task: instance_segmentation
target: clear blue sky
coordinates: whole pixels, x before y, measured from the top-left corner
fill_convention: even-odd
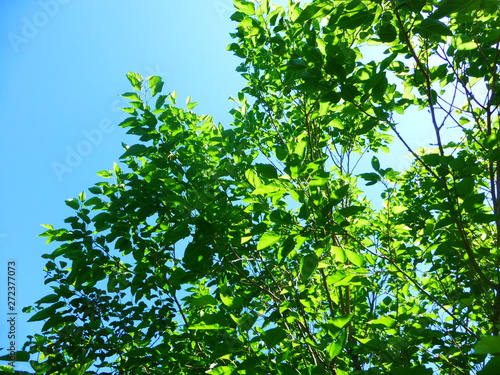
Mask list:
[[[165,79],[165,92],[177,90],[180,102],[190,94],[198,103],[197,112],[214,115],[215,120],[227,124],[230,120],[228,112],[232,105],[226,98],[237,93],[245,83],[235,69],[240,61],[224,48],[232,42],[229,36],[236,24],[228,19],[233,11],[232,0],[40,0],[16,2],[0,2],[0,190],[0,348],[8,347],[7,332],[7,262],[12,259],[16,261],[17,294],[17,350],[21,349],[27,335],[39,331],[41,324],[27,323],[28,318],[20,310],[51,291],[43,284],[45,260],[40,255],[53,251],[55,244],[45,245],[45,239],[36,237],[44,230],[40,225],[47,223],[62,228],[64,218],[72,214],[72,210],[64,204],[64,200],[74,197],[101,179],[96,175],[97,171],[109,169],[122,153],[121,142],[127,140],[118,124],[125,114],[117,109],[125,103],[118,95],[131,90],[125,75],[129,70],[146,76],[159,75]],[[421,131],[413,141],[428,143],[428,136]],[[29,370],[28,366],[17,362],[17,370]]]

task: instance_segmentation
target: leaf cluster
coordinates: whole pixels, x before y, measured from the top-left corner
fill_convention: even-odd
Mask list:
[[[498,100],[499,21],[497,0],[404,0],[291,2],[284,8],[268,1],[236,1],[234,43],[227,48],[242,59],[237,69],[249,83],[234,100],[233,122],[225,126],[193,111],[196,105],[189,97],[184,107],[178,106],[176,93],[162,94],[162,78],[127,74],[134,91],[124,94],[131,106],[123,109],[131,116],[119,125],[140,139],[137,144],[127,145],[114,169],[97,173],[104,179],[66,203],[74,212],[60,230],[48,225],[42,236],[60,245],[46,257],[46,282],[54,291],[34,304],[32,321],[44,321],[41,333],[28,338],[24,351],[40,356],[30,363],[38,374],[137,374],[375,374],[492,374],[498,363],[498,328],[500,321],[500,176]],[[412,163],[402,172],[384,165],[383,152],[389,152],[394,141],[407,148]],[[432,148],[415,148],[406,135],[410,126],[433,135]],[[406,120],[421,108],[428,113],[420,124]],[[370,61],[370,52],[384,56]],[[372,198],[381,191],[381,203]]]

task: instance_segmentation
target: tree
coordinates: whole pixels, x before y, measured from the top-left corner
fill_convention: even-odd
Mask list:
[[[47,283],[54,291],[34,304],[32,321],[45,321],[41,333],[29,338],[24,350],[40,357],[31,363],[36,373],[55,374],[340,374],[493,374],[499,365],[500,341],[500,234],[499,69],[500,21],[498,0],[362,0],[293,2],[282,8],[267,1],[236,1],[232,19],[238,23],[230,49],[243,60],[237,69],[249,83],[237,96],[231,125],[214,124],[211,117],[192,112],[196,104],[188,100],[184,109],[176,105],[176,93],[162,94],[162,78],[127,74],[134,91],[123,95],[130,100],[129,117],[119,125],[140,138],[137,144],[129,145],[112,170],[97,173],[106,179],[65,203],[75,211],[62,230],[48,226],[42,236],[62,244],[46,256]],[[427,110],[426,121],[417,125],[433,130],[435,147],[414,149],[405,135],[405,117],[414,109]],[[380,152],[388,152],[392,141],[404,144],[412,158],[412,165],[402,172],[382,165]],[[375,204],[372,186],[382,188],[382,204]],[[368,61],[372,51],[383,51],[384,58]]]

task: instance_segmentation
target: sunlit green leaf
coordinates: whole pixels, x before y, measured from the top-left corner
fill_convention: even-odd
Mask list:
[[[207,371],[206,370],[206,374],[215,375],[228,375],[232,374],[235,369],[235,367],[231,366],[219,366]]]
[[[254,5],[253,3],[249,1],[239,0],[235,0],[234,3],[235,6],[237,10],[242,12],[248,15],[250,15],[254,14],[255,10]]]
[[[334,343],[329,344],[326,350],[326,354],[327,353],[329,359],[332,360],[340,354],[342,350],[343,349],[341,344],[336,342],[332,342]]]
[[[274,244],[278,242],[281,238],[281,236],[273,232],[267,232],[262,235],[257,245],[257,250],[261,250],[273,245]]]
[[[294,22],[298,23],[302,23],[309,20],[314,18],[318,18],[322,17],[326,15],[331,11],[334,6],[331,2],[321,1],[317,1],[308,5],[294,21]]]
[[[113,176],[112,172],[110,171],[99,171],[101,172],[97,172],[97,176],[98,175],[105,178],[109,178]]]
[[[136,73],[130,72],[126,75],[129,81],[134,89],[135,90],[140,91],[142,88],[142,76]]]
[[[230,315],[231,319],[239,326],[244,330],[246,331],[251,329],[257,319],[257,316],[252,315],[248,314],[244,314],[241,318],[239,318],[231,314]]]
[[[161,93],[164,83],[161,78],[162,77],[156,76],[150,76],[148,80],[148,85],[151,91],[151,97],[152,97],[156,96],[160,91]]]
[[[140,97],[137,93],[129,92],[130,93],[125,93],[121,95],[121,96],[126,98],[132,101],[140,102],[142,101]]]
[[[390,317],[386,316],[384,317],[383,317],[370,321],[369,324],[376,325],[382,325],[389,328],[393,327],[397,322],[396,320]]]
[[[470,50],[475,49],[479,46],[476,43],[470,36],[461,34],[457,34],[453,36],[452,41],[452,46],[457,49],[460,50]]]
[[[224,327],[217,324],[196,324],[188,326],[188,329],[193,330],[226,330],[227,328],[228,327]]]
[[[347,258],[351,263],[359,267],[363,267],[364,265],[364,257],[360,254],[358,254],[352,251],[348,250],[344,250]]]
[[[333,319],[329,322],[335,326],[339,329],[341,329],[351,321],[354,316],[353,314],[348,314],[346,315],[345,315],[333,318]]]

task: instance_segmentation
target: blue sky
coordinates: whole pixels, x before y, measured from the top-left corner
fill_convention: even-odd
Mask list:
[[[36,237],[44,230],[40,224],[50,224],[62,228],[64,218],[72,214],[72,210],[64,204],[64,200],[74,197],[101,179],[96,175],[97,171],[109,169],[122,153],[121,142],[128,139],[117,125],[126,115],[118,109],[127,102],[118,95],[131,90],[125,75],[129,70],[146,76],[159,74],[165,81],[165,92],[177,90],[180,104],[190,94],[199,105],[195,110],[201,114],[212,114],[215,120],[227,124],[230,120],[228,112],[232,105],[227,99],[238,92],[245,83],[235,69],[240,61],[224,48],[233,41],[228,35],[236,25],[228,19],[233,10],[231,0],[106,0],[40,0],[17,2],[0,2],[0,149],[0,304],[0,347],[7,347],[7,287],[5,282],[8,260],[16,260],[17,347],[19,351],[27,335],[37,332],[41,325],[25,322],[28,318],[20,310],[50,292],[49,288],[43,285],[45,260],[40,255],[53,251],[55,245],[45,245],[45,239]],[[428,136],[421,131],[413,141],[428,143]],[[30,369],[19,362],[16,368],[22,370]],[[397,160],[406,152],[400,151],[392,160]]]

